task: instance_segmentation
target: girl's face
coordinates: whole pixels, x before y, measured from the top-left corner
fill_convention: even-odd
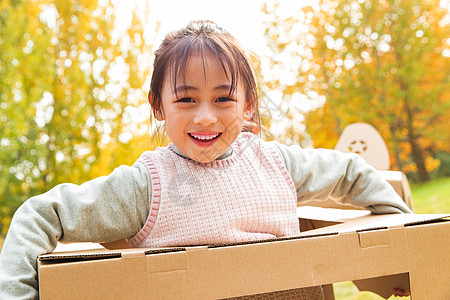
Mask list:
[[[230,94],[231,81],[227,77],[222,67],[213,56],[207,55],[203,58],[199,55],[194,55],[189,58],[186,66],[185,77],[178,80],[174,91],[173,84],[169,79],[164,82],[161,94],[161,102],[163,111],[154,116],[160,121],[165,120],[165,128],[170,139],[181,152],[193,160],[204,163],[213,161],[227,150],[241,132],[246,104],[246,94],[243,82],[239,80],[235,90]]]

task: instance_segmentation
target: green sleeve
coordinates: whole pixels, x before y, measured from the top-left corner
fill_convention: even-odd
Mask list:
[[[149,211],[150,183],[148,172],[143,164],[138,162],[133,167],[123,166],[116,169],[108,176],[103,176],[80,185],[68,184],[62,184],[41,195],[30,198],[18,209],[14,216],[0,254],[0,299],[33,299],[38,298],[37,268],[36,261],[38,255],[52,252],[56,246],[58,240],[65,242],[108,242],[131,237],[138,232],[145,222]]]
[[[389,183],[371,166],[364,161],[359,155],[326,149],[303,149],[298,146],[288,146],[275,142],[268,142],[274,145],[294,183],[296,188],[299,202],[310,200],[326,200],[331,198],[339,202],[350,204],[367,209],[376,214],[399,213],[411,213],[411,211]]]

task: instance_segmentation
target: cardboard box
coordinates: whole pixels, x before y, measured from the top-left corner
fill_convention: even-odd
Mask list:
[[[40,295],[42,299],[219,299],[313,286],[353,280],[361,286],[375,291],[387,299],[394,286],[411,291],[412,299],[450,299],[450,258],[450,215],[372,215],[360,211],[344,215],[339,211],[316,207],[310,210],[311,219],[301,218],[313,227],[337,224],[303,232],[298,236],[247,243],[158,249],[91,250],[49,254],[38,257]],[[320,215],[321,220],[314,220],[314,214]]]
[[[408,180],[406,176],[403,172],[399,171],[383,170],[378,170],[382,177],[386,179],[393,187],[394,189],[400,196],[411,210],[414,210],[411,189]]]

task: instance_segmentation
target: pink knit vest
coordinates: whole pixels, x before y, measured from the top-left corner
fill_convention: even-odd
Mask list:
[[[152,185],[152,196],[149,216],[143,228],[128,241],[132,247],[158,247],[230,243],[258,240],[299,234],[299,223],[296,212],[297,195],[293,182],[274,147],[250,133],[242,133],[233,144],[233,154],[228,158],[207,163],[200,163],[180,156],[173,152],[172,143],[168,147],[146,152],[139,158],[148,167]]]

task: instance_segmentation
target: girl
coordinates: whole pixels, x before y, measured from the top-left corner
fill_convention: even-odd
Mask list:
[[[246,54],[231,35],[210,21],[197,21],[189,24],[186,28],[168,35],[156,52],[149,99],[155,118],[164,122],[167,133],[172,142],[169,146],[144,153],[132,167],[121,166],[105,177],[101,177],[81,185],[61,184],[46,193],[29,199],[19,208],[14,217],[0,256],[0,299],[37,298],[36,256],[54,251],[58,240],[65,242],[110,242],[126,238],[132,247],[155,247],[222,243],[257,240],[299,234],[299,226],[296,210],[297,201],[333,198],[366,208],[375,213],[409,213],[410,211],[391,186],[358,156],[330,150],[304,150],[297,146],[285,146],[276,142],[265,142],[252,133],[241,132],[246,123],[260,124],[255,77]]]

